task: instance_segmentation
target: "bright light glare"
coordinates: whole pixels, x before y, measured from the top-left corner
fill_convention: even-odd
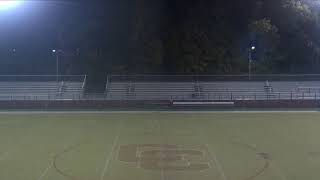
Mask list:
[[[19,5],[24,1],[21,0],[0,0],[0,10],[5,10],[13,8]]]
[[[255,50],[255,46],[252,46],[251,49],[254,50]]]

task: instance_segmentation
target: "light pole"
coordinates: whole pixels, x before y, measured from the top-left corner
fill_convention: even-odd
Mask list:
[[[56,49],[52,50],[52,51],[56,56],[56,80],[58,83],[59,77],[59,52],[62,50],[54,50]]]
[[[249,49],[248,56],[248,76],[249,80],[251,80],[251,76],[252,62],[252,52],[255,51],[256,47],[255,46],[251,46]]]

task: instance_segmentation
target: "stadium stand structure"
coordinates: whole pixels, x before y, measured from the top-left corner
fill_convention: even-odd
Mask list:
[[[151,76],[137,77],[109,76],[105,92],[107,99],[114,100],[245,100],[292,99],[317,99],[320,94],[320,81],[316,81],[316,77],[311,78],[307,76],[303,79],[302,75],[288,76],[287,77],[274,75],[275,76],[266,75],[265,77],[259,76],[250,81],[246,80],[247,76],[242,77],[237,76],[233,79],[229,76],[223,80],[222,76],[177,76]]]
[[[33,76],[27,75],[25,76],[0,76],[0,100],[50,100],[65,99],[63,100],[72,99],[78,99],[82,98],[84,91],[86,76],[59,76],[58,80],[55,76]]]

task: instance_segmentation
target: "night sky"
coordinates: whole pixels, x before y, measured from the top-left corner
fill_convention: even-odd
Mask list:
[[[127,35],[128,26],[126,27],[128,23],[124,23],[127,19],[126,9],[128,4],[123,4],[116,1],[95,2],[67,1],[38,1],[27,1],[17,8],[0,12],[0,45],[2,64],[11,68],[2,68],[0,74],[7,73],[32,73],[49,74],[54,72],[55,57],[52,53],[52,49],[59,49],[63,50],[63,57],[65,61],[72,59],[71,57],[75,56],[85,50],[84,43],[94,43],[95,46],[119,46],[120,39]],[[84,40],[88,42],[81,42],[86,34],[81,34],[77,31],[79,28],[90,33],[95,33],[90,35],[90,40]],[[67,65],[71,62],[62,62]],[[98,25],[100,27],[92,27]],[[72,64],[77,65],[77,63]]]

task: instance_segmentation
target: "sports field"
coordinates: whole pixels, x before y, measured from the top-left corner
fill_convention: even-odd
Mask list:
[[[307,180],[320,180],[320,113],[312,112],[247,112],[184,113],[180,112],[141,112],[131,113],[120,112],[116,113],[0,113],[0,180],[7,180]]]

